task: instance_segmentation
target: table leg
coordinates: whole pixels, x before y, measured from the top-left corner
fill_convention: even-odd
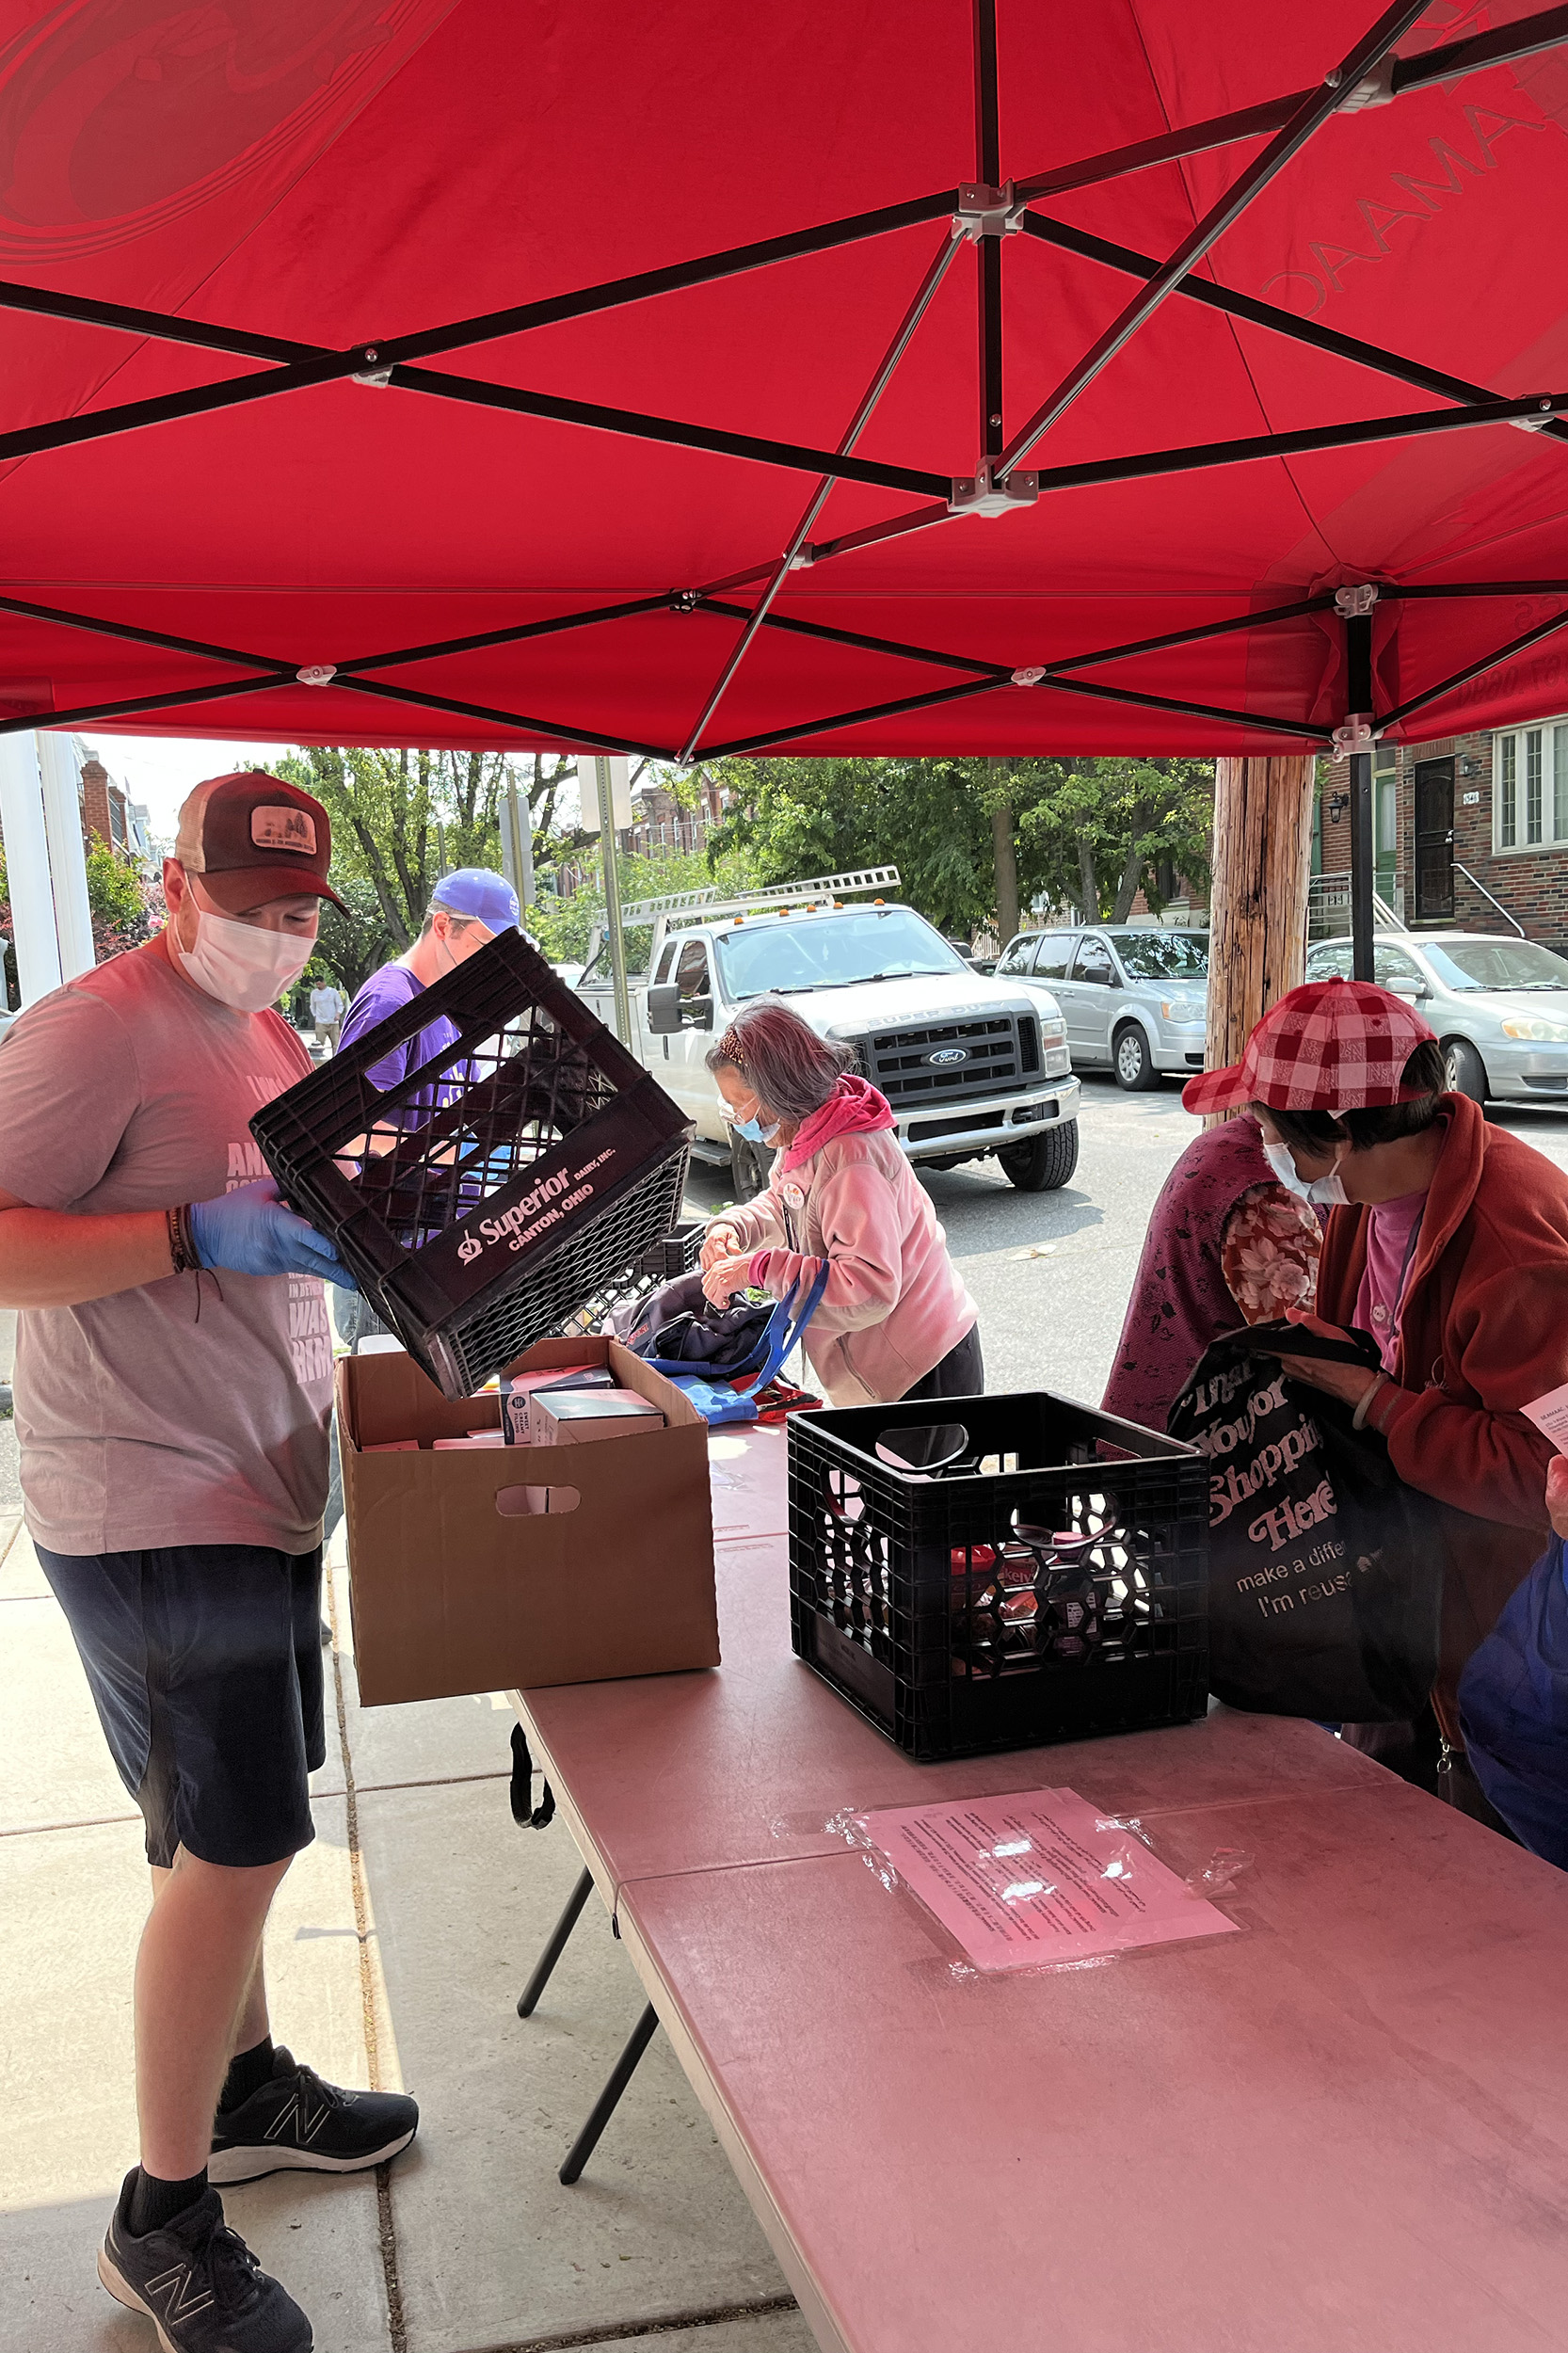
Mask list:
[[[524,2019],[532,2014],[561,1956],[593,1887],[592,1874],[584,1869],[517,2005],[518,2016]]]
[[[651,2003],[643,2011],[603,2090],[559,2172],[560,2182],[568,2186],[577,2182],[631,2080],[660,2022]]]

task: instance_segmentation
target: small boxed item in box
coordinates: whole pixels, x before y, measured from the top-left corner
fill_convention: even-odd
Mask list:
[[[532,1394],[541,1387],[614,1386],[616,1376],[607,1366],[576,1364],[564,1368],[541,1368],[503,1376],[499,1384],[501,1428],[507,1445],[531,1443],[529,1408]]]
[[[708,1668],[719,1663],[706,1424],[682,1393],[611,1338],[595,1337],[539,1342],[506,1369],[515,1397],[589,1367],[641,1405],[583,1455],[583,1430],[542,1447],[497,1446],[504,1397],[444,1398],[408,1353],[343,1357],[336,1371],[352,1611],[360,1700],[371,1705]]]
[[[529,1443],[537,1447],[612,1439],[625,1435],[637,1422],[648,1427],[664,1427],[664,1417],[658,1407],[633,1391],[615,1387],[596,1389],[537,1389],[531,1396]]]

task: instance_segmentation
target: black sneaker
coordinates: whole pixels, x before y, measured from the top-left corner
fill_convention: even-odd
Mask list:
[[[221,2199],[211,2188],[168,2224],[137,2238],[126,2225],[136,2173],[127,2175],[97,2262],[102,2285],[122,2305],[152,2319],[163,2353],[312,2353],[312,2323],[278,2281],[265,2273],[239,2235],[225,2224]]]
[[[342,2173],[364,2169],[395,2156],[413,2140],[419,2119],[418,2104],[407,2095],[370,2091],[345,2091],[325,2082],[310,2068],[298,2065],[286,2046],[275,2050],[272,2077],[238,2106],[216,2116],[208,2169],[211,2180],[227,2185],[246,2182],[286,2169]]]

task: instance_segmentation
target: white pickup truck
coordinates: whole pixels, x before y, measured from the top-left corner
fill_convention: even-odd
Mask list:
[[[750,1198],[765,1184],[772,1155],[730,1132],[705,1056],[736,1011],[761,995],[780,995],[819,1034],[854,1048],[860,1071],[890,1101],[901,1143],[914,1162],[942,1169],[995,1153],[1012,1184],[1029,1192],[1065,1186],[1077,1165],[1080,1087],[1072,1075],[1063,1019],[1049,997],[978,974],[918,912],[880,895],[900,886],[896,868],[831,876],[721,902],[716,889],[640,903],[622,909],[631,1001],[632,1049],[695,1122],[696,1156],[732,1168],[737,1198]],[[613,1029],[613,990],[607,940],[596,934],[577,989]]]

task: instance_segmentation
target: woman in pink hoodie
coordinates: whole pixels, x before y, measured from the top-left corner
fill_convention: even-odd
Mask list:
[[[803,1282],[808,1290],[826,1265],[828,1280],[804,1339],[808,1354],[833,1405],[975,1395],[984,1388],[976,1308],[948,1255],[943,1231],[898,1142],[892,1112],[883,1096],[850,1069],[850,1050],[822,1039],[782,1002],[760,1000],[740,1012],[707,1058],[733,1123],[747,1136],[778,1148],[769,1187],[756,1201],[726,1212],[708,1226],[701,1257],[705,1293],[722,1306],[736,1290],[756,1287],[782,1299]]]

